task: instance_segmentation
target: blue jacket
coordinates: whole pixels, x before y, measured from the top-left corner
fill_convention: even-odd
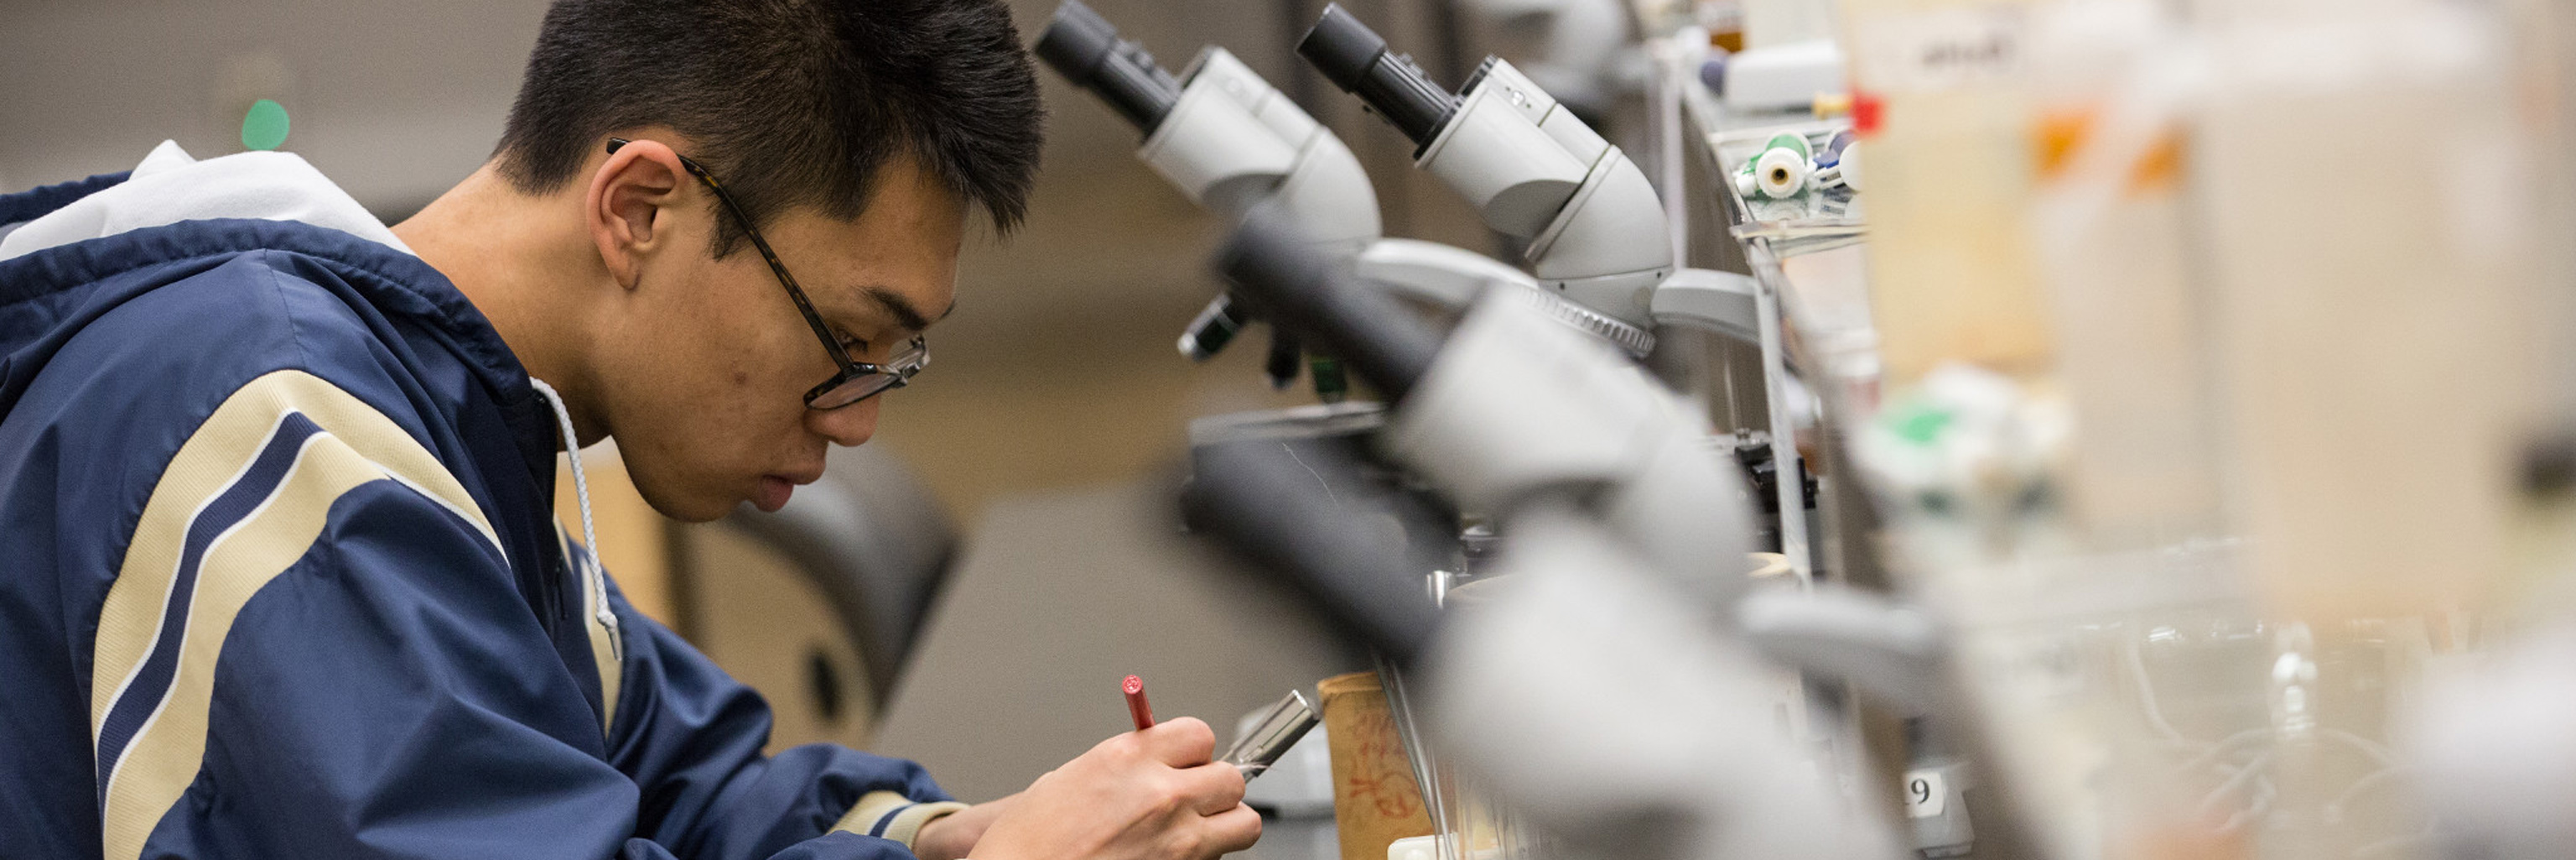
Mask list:
[[[552,520],[555,420],[494,328],[444,277],[414,256],[349,234],[285,220],[198,220],[110,235],[0,260],[0,856],[40,858],[909,858],[909,839],[930,816],[956,807],[915,764],[820,744],[762,756],[771,723],[765,703],[668,630],[631,610]],[[121,173],[0,197],[0,226],[23,222],[124,180]],[[599,619],[593,595],[607,596],[615,625]]]

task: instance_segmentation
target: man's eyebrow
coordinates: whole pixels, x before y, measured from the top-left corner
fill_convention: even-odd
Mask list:
[[[907,298],[899,293],[881,286],[870,285],[860,288],[860,292],[873,300],[892,316],[900,327],[908,331],[919,332],[951,313],[955,307],[954,303],[934,316],[926,315]]]

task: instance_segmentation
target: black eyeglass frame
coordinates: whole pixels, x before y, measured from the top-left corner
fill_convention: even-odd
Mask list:
[[[803,397],[806,407],[825,411],[855,404],[891,389],[905,387],[929,362],[925,335],[916,335],[884,364],[853,361],[812,306],[811,301],[753,225],[753,221],[708,170],[690,158],[673,153],[691,174],[701,180],[738,222],[822,344],[838,370],[832,378],[808,390]],[[861,391],[840,402],[823,405],[816,403],[827,395],[871,377],[882,378],[885,382]],[[631,141],[612,136],[607,142],[607,152],[613,154]]]

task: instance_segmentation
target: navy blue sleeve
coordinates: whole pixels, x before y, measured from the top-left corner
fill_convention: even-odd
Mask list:
[[[231,533],[196,556],[203,575],[178,594],[189,630],[178,631],[174,672],[156,673],[148,656],[128,692],[142,704],[112,710],[108,814],[111,847],[121,821],[153,821],[139,856],[149,857],[808,858],[815,860],[902,860],[909,851],[897,840],[826,831],[867,791],[894,787],[928,800],[939,796],[916,766],[838,748],[808,747],[768,760],[757,753],[767,722],[759,701],[657,626],[633,614],[622,731],[611,757],[593,712],[511,588],[499,554],[469,516],[399,479],[363,473],[369,467],[320,438],[289,446],[305,453],[283,463],[255,462],[247,477],[282,474],[275,488],[218,498],[205,512],[247,511]],[[293,561],[262,581],[259,553]],[[148,712],[131,735],[121,734],[119,714]],[[209,641],[220,643],[219,662],[200,659]],[[189,738],[202,736],[202,754],[190,756]]]
[[[159,817],[142,857],[609,857],[632,833],[634,788],[580,742],[597,731],[584,707],[564,708],[580,694],[532,623],[508,620],[526,615],[486,539],[452,513],[397,482],[377,480],[324,501],[326,522],[299,559],[264,584],[241,580],[258,569],[209,557],[194,589],[191,625],[220,624],[219,592],[255,589],[228,627],[188,631],[184,638],[217,637],[222,643],[209,690],[191,691],[184,665],[157,717],[138,733],[109,783],[108,846],[116,857],[121,813]],[[302,538],[275,522],[250,521],[236,535],[290,542]],[[186,757],[184,724],[202,719],[202,766]],[[194,771],[176,803],[161,802],[156,786]],[[290,491],[269,500],[269,511],[300,503]]]
[[[793,849],[816,859],[899,860],[909,837],[819,836],[876,793],[903,801],[887,822],[919,824],[937,790],[913,766],[839,749],[800,750],[771,760],[758,755],[768,724],[761,703],[663,630],[626,611],[637,647],[627,650],[614,743],[590,694],[601,681],[586,663],[568,663],[521,594],[496,531],[464,486],[402,423],[325,378],[290,368],[263,375],[236,390],[188,436],[153,488],[98,616],[92,682],[102,846],[106,858],[351,857],[595,858],[672,855],[753,860]]]
[[[770,709],[756,692],[728,676],[695,648],[612,593],[627,647],[610,759],[641,788],[639,832],[685,856],[724,860],[739,858],[868,856],[888,860],[910,860],[909,842],[922,822],[958,807],[917,764],[826,744],[803,745],[764,757],[771,730]]]

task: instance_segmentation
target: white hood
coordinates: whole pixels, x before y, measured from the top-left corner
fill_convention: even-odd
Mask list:
[[[353,234],[407,253],[414,253],[382,223],[301,157],[288,152],[254,151],[197,161],[172,141],[163,142],[135,167],[127,180],[13,228],[0,226],[0,260],[48,248],[188,220],[235,218],[294,221]]]

